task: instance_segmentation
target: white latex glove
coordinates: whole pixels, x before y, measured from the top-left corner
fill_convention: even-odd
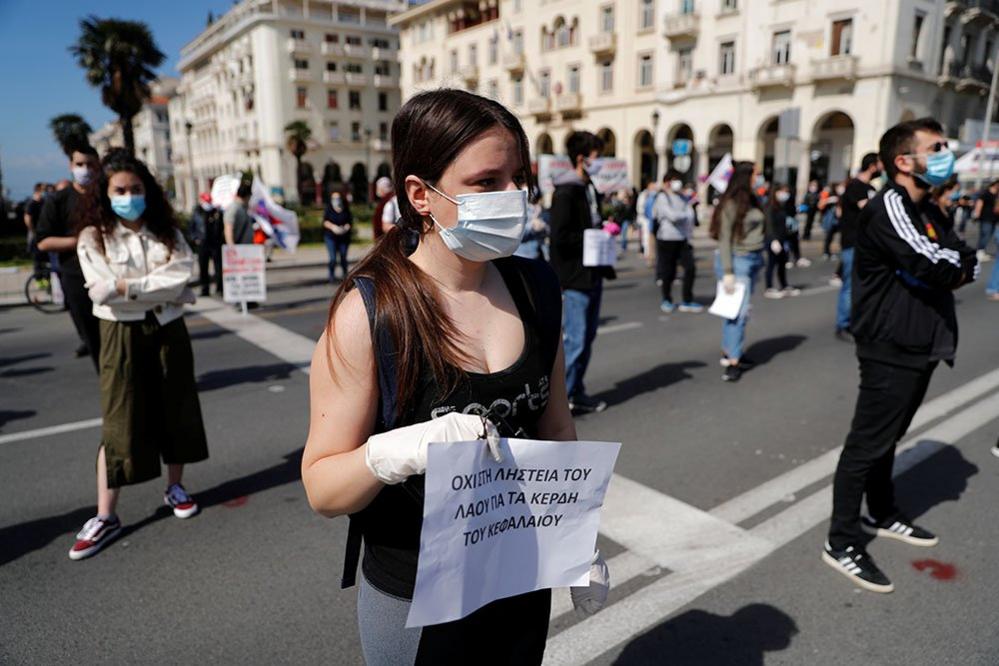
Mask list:
[[[722,281],[724,290],[728,294],[733,294],[735,291],[735,278],[734,274],[725,274]]]
[[[770,247],[772,254],[778,255],[783,252],[783,245],[780,241],[775,239],[771,241]]]
[[[610,585],[609,570],[606,563],[597,550],[593,557],[590,569],[590,582],[588,586],[570,587],[571,599],[575,609],[588,617],[598,612],[604,607],[609,593]]]
[[[117,293],[117,285],[115,279],[101,280],[87,284],[88,294],[92,302],[99,305],[106,305]]]
[[[531,227],[533,231],[537,232],[541,232],[545,230],[546,226],[544,222],[540,219],[537,218],[531,221]]]
[[[410,476],[424,473],[426,469],[428,443],[433,442],[455,442],[476,440],[485,438],[491,455],[496,462],[502,462],[499,446],[500,437],[495,425],[480,416],[452,412],[440,418],[403,427],[372,436],[366,443],[365,461],[370,471],[379,481],[390,485],[400,483]]]

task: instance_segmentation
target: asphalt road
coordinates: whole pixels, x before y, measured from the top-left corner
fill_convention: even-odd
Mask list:
[[[577,420],[581,438],[623,442],[599,543],[618,571],[610,607],[589,621],[562,614],[551,623],[549,663],[642,664],[999,664],[999,634],[995,630],[999,593],[994,564],[999,528],[993,518],[999,497],[999,460],[988,453],[999,432],[999,306],[985,301],[982,283],[960,291],[961,344],[957,367],[938,369],[898,480],[903,507],[942,537],[940,546],[926,550],[875,540],[870,551],[895,582],[894,595],[863,593],[819,561],[834,450],[845,438],[856,394],[857,370],[852,348],[831,335],[836,293],[826,283],[833,266],[822,263],[790,273],[806,293],[791,300],[755,299],[747,352],[760,363],[735,386],[721,383],[718,361],[720,322],[710,315],[661,315],[651,273],[628,254],[618,280],[606,286],[602,325],[586,385],[611,405],[606,412]],[[184,482],[204,509],[194,520],[175,520],[162,504],[163,480],[125,489],[119,512],[127,528],[117,542],[93,559],[72,563],[66,555],[76,532],[94,512],[94,457],[100,430],[86,423],[99,416],[97,384],[90,362],[72,358],[75,336],[68,318],[19,308],[0,310],[0,629],[0,663],[361,663],[352,592],[337,589],[347,522],[312,515],[299,482],[299,460],[307,429],[308,377],[298,369],[303,351],[323,328],[330,291],[318,266],[276,271],[270,276],[268,304],[253,315],[277,341],[290,334],[286,353],[266,351],[221,308],[188,315],[212,458],[189,469]],[[696,293],[707,302],[714,289],[703,250]],[[631,510],[641,514],[637,530],[618,518]],[[62,424],[78,424],[62,433],[35,432]]]

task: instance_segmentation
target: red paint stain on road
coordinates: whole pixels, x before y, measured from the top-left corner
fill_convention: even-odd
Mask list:
[[[227,501],[223,502],[223,506],[230,508],[234,508],[239,507],[246,505],[248,501],[248,495],[243,495]]]
[[[939,580],[950,581],[957,577],[957,570],[954,565],[931,559],[912,561],[912,566],[919,571],[928,570],[932,578]]]

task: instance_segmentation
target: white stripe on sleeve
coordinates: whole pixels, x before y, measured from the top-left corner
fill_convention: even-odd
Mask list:
[[[912,223],[904,208],[900,195],[896,192],[890,191],[885,194],[884,200],[889,219],[895,231],[900,238],[906,241],[914,251],[930,260],[934,264],[941,260],[945,260],[957,267],[961,266],[960,257],[957,251],[941,247],[919,232]]]

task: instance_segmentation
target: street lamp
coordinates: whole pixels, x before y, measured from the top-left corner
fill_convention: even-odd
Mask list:
[[[185,122],[187,153],[187,164],[189,172],[189,186],[188,191],[192,200],[197,201],[196,184],[194,175],[193,158],[193,153],[191,147],[191,137],[193,126],[192,122],[189,120]],[[189,208],[193,207],[194,203],[190,199],[187,203]]]
[[[372,129],[369,127],[365,127],[364,130],[366,154],[365,169],[366,173],[365,174],[367,182],[367,200],[369,203],[372,199],[372,184],[370,162],[371,143]]]

